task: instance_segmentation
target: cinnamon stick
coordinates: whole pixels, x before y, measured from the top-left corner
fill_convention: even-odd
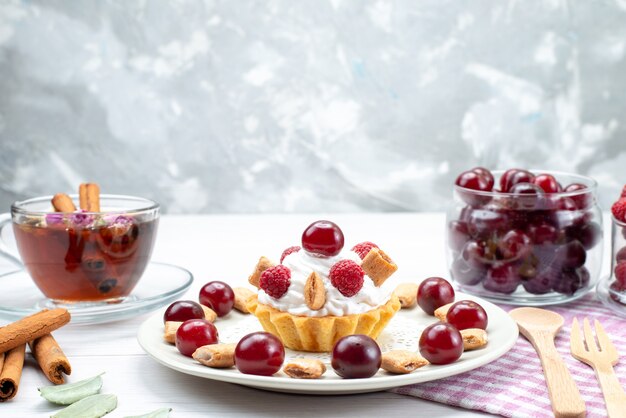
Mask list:
[[[55,194],[51,201],[52,204],[56,212],[73,212],[77,210],[71,198],[67,194],[63,193]]]
[[[70,321],[70,313],[65,309],[56,308],[58,309],[44,310],[30,316],[24,318],[0,328],[0,353],[4,353],[12,349],[48,334],[66,324]]]
[[[67,358],[54,338],[50,333],[43,336],[30,342],[29,343],[30,350],[43,372],[50,381],[55,384],[62,384],[65,382],[64,375],[71,375],[71,366]]]
[[[84,183],[79,186],[79,200],[81,209],[85,210],[89,212],[100,212],[100,191],[99,186],[95,183]]]
[[[0,402],[3,402],[12,399],[17,393],[24,363],[25,351],[25,343],[12,349],[4,354],[4,362],[0,376]]]

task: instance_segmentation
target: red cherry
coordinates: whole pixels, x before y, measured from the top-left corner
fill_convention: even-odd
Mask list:
[[[484,268],[476,268],[471,266],[461,258],[457,258],[452,264],[451,269],[451,273],[454,280],[463,285],[472,286],[476,285],[482,281],[484,276],[485,272]]]
[[[559,184],[556,179],[552,175],[546,174],[541,174],[536,176],[533,180],[533,184],[538,186],[546,193],[558,193],[560,188]]]
[[[489,254],[489,249],[484,241],[469,240],[461,252],[462,259],[471,267],[479,269],[484,267],[484,264],[488,262]]]
[[[332,367],[338,375],[344,378],[367,378],[376,374],[380,367],[381,363],[381,351],[377,343],[369,336],[357,334],[344,337],[337,341],[333,349],[331,363]]]
[[[242,373],[255,375],[270,376],[279,371],[284,361],[285,355],[284,347],[281,341],[274,335],[266,332],[255,332],[245,336],[240,340],[235,349],[235,367]]]
[[[495,182],[492,173],[487,169],[483,167],[476,167],[471,170],[471,171],[476,173],[484,179],[487,183],[487,188],[488,190],[492,190]]]
[[[472,191],[483,192],[491,192],[493,185],[489,178],[474,171],[465,171],[458,176],[455,181],[456,186],[461,190],[457,190],[458,196],[472,207],[478,207],[487,203],[491,200],[491,196],[474,192]]]
[[[558,211],[574,211],[578,209],[577,205],[574,199],[569,197],[556,197],[552,199],[554,208]]]
[[[475,209],[468,213],[468,219],[467,224],[470,235],[476,238],[485,239],[491,237],[494,233],[508,229],[510,229],[510,224],[512,219],[509,214],[504,211],[489,207],[485,207],[481,209]]]
[[[531,183],[524,182],[520,182],[512,186],[509,190],[510,193],[521,195],[543,195],[545,191],[538,186]]]
[[[302,247],[310,253],[318,255],[330,257],[339,254],[344,245],[344,236],[342,230],[334,223],[329,221],[321,220],[313,223],[306,228],[302,235]]]
[[[518,169],[510,169],[505,172],[500,179],[500,188],[502,192],[506,193],[511,192],[511,188],[515,185],[519,183],[532,183],[534,176],[533,174],[526,170]]]
[[[568,193],[573,192],[577,193],[571,197],[575,204],[578,209],[584,209],[588,208],[591,204],[593,197],[591,190],[584,185],[579,183],[573,183],[565,187],[564,192]]]
[[[181,324],[176,333],[176,346],[181,354],[191,357],[197,348],[205,345],[216,344],[218,341],[218,332],[215,326],[210,322],[204,319],[189,319]]]
[[[489,180],[488,179],[473,171],[465,171],[458,176],[455,182],[456,185],[460,187],[480,191],[491,191]],[[493,184],[490,185],[493,187]]]
[[[464,300],[453,304],[448,311],[446,318],[447,322],[454,326],[459,330],[474,328],[486,329],[488,324],[488,319],[486,311],[477,303],[472,301]]]
[[[498,243],[498,248],[501,254],[504,259],[518,259],[526,257],[532,250],[531,241],[530,237],[520,230],[511,230],[502,237]]]
[[[505,192],[504,193],[508,192],[508,184],[510,177],[520,169],[513,169],[509,169],[504,172],[501,176],[499,182],[501,192]]]
[[[572,183],[565,187],[564,192],[574,192],[582,190],[587,190],[587,186],[584,185],[579,183]]]
[[[167,308],[164,314],[164,322],[169,321],[177,321],[182,322],[191,319],[204,319],[205,317],[202,307],[196,302],[188,300],[181,300],[173,303]]]
[[[566,295],[572,295],[589,284],[590,276],[590,272],[584,267],[576,269],[563,269],[560,273],[560,277],[553,285],[553,291]]]
[[[417,293],[417,301],[420,307],[429,315],[433,315],[435,310],[440,307],[454,301],[455,293],[449,282],[439,277],[432,277],[426,279],[420,283]]]
[[[549,224],[544,222],[537,225],[530,225],[528,228],[528,234],[532,241],[536,245],[549,244],[553,244],[557,241],[558,237],[558,230],[553,226]]]
[[[579,226],[575,225],[566,229],[567,236],[574,239],[578,239],[586,250],[589,250],[595,246],[602,237],[602,227],[598,223],[594,222],[586,223]]]
[[[439,322],[431,325],[424,329],[419,340],[419,350],[422,356],[428,360],[432,364],[437,364],[441,365],[451,363],[457,360],[463,354],[463,340],[459,331],[452,325],[448,323]]]
[[[531,210],[540,209],[545,206],[544,191],[538,186],[531,183],[522,182],[514,185],[509,189],[509,193],[515,194],[515,196],[513,201],[516,209],[522,209]]]
[[[204,285],[199,292],[199,300],[201,304],[210,308],[220,317],[222,317],[229,313],[232,309],[234,304],[234,293],[231,287],[226,283],[219,281],[213,281]]]
[[[483,280],[483,287],[487,290],[492,292],[509,294],[514,292],[517,288],[521,281],[521,277],[518,271],[518,269],[515,263],[504,262],[493,265],[489,268]]]
[[[522,282],[522,285],[526,291],[532,294],[544,294],[549,293],[552,289],[554,285],[560,278],[560,273],[556,271],[551,268],[546,268],[539,272],[536,276]]]
[[[554,255],[557,257],[557,262],[560,262],[563,267],[567,269],[574,269],[583,266],[585,263],[587,254],[583,246],[580,242],[575,240],[563,245],[559,246]]]
[[[460,221],[451,221],[448,225],[447,234],[448,232],[448,245],[452,250],[457,251],[462,250],[466,242],[470,239],[469,234],[468,226],[466,222]]]

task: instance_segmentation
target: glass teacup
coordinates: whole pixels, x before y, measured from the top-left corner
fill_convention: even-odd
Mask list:
[[[50,201],[52,196],[40,197],[14,203],[10,211],[0,223],[0,229],[12,222],[19,259],[4,248],[3,255],[15,262],[22,264],[43,294],[56,303],[97,302],[117,302],[129,295],[140,279],[150,258],[157,233],[159,214],[159,204],[150,200],[131,196],[101,195],[100,200],[102,208],[100,212],[77,211],[70,213],[53,212]],[[72,200],[77,201],[79,196],[73,195]]]

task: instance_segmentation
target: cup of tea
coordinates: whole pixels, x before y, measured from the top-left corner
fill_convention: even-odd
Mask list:
[[[0,233],[5,226],[12,224],[19,257],[15,256],[4,243],[0,248],[1,254],[24,267],[36,285],[46,297],[57,303],[98,302],[118,302],[128,296],[139,281],[150,259],[157,233],[159,217],[159,204],[151,200],[137,197],[105,194],[99,196],[100,209],[96,211],[82,210],[55,212],[51,204],[52,196],[40,197],[13,203],[10,214],[5,214],[0,221]],[[78,206],[79,195],[65,195],[69,199]]]

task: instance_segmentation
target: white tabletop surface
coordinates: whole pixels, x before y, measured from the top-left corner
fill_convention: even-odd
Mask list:
[[[219,417],[290,417],[344,416],[349,417],[380,416],[390,417],[423,416],[455,417],[478,414],[415,398],[386,392],[344,396],[307,396],[273,393],[181,374],[155,362],[144,353],[137,342],[136,335],[139,325],[147,318],[147,314],[132,319],[99,325],[67,326],[55,332],[55,336],[71,362],[73,371],[68,381],[77,381],[105,371],[103,392],[118,395],[118,408],[106,417],[120,417],[145,413],[161,407],[173,407],[172,417],[214,416]],[[341,226],[348,246],[366,240],[375,242],[397,261],[399,269],[392,279],[398,281],[419,281],[430,276],[447,277],[444,246],[444,214],[423,214],[250,215],[162,216],[153,260],[176,264],[186,268],[194,274],[195,280],[185,298],[196,299],[200,287],[208,281],[221,280],[234,285],[244,284],[261,254],[277,261],[284,247],[299,245],[302,231],[309,223],[318,219],[331,219]],[[59,408],[39,397],[37,387],[49,384],[28,353],[18,396],[11,401],[0,405],[0,417],[48,416]]]

